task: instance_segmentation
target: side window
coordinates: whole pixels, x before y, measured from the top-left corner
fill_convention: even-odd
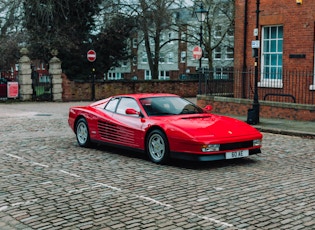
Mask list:
[[[140,111],[140,109],[137,103],[134,99],[130,98],[121,98],[121,99],[118,105],[117,109],[117,113],[122,114],[127,114],[125,113],[127,108],[131,108],[137,110],[135,111]]]
[[[105,107],[106,110],[113,112],[115,112],[117,105],[117,104],[119,100],[119,98],[112,98],[107,104]]]

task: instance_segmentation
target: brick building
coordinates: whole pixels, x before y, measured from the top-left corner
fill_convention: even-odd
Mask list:
[[[260,99],[266,96],[266,90],[273,89],[272,94],[285,95],[292,95],[298,103],[309,104],[314,104],[315,84],[314,66],[315,18],[315,1],[305,0],[235,0],[235,39],[234,66],[236,69],[243,70],[255,69],[255,61],[252,46],[257,47],[257,42],[252,42],[259,40],[258,56],[258,86]],[[242,75],[238,76],[235,80],[235,87],[243,87],[244,94],[248,93],[244,82],[248,76]],[[250,77],[251,85],[254,85],[252,74]],[[303,100],[301,97],[299,92],[303,92]],[[238,97],[243,97],[239,93]]]

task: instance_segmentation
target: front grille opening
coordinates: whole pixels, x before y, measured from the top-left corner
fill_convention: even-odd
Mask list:
[[[250,141],[242,142],[238,142],[223,144],[220,145],[220,149],[221,151],[237,149],[248,148],[253,147],[253,142],[252,140]]]

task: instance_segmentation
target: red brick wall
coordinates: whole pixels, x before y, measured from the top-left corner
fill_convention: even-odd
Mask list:
[[[315,5],[315,1],[304,0],[302,5],[298,5],[295,0],[260,0],[259,27],[259,40],[261,40],[261,30],[263,26],[270,25],[283,25],[283,70],[286,71],[294,70],[301,71],[313,71],[314,67],[314,39]],[[251,41],[257,39],[253,34],[254,27],[256,29],[256,0],[235,0],[235,52],[234,63],[236,69],[249,68],[254,68],[254,59],[252,55]],[[240,76],[235,79],[235,87],[242,87],[242,79]],[[305,55],[305,58],[290,58],[290,54],[301,54]],[[244,24],[246,17],[248,21],[246,28],[247,32],[244,28]],[[247,1],[247,17],[245,15],[245,4]],[[295,83],[301,85],[304,83],[298,82]],[[245,45],[244,42],[244,38],[246,38]],[[236,95],[237,97],[241,97],[241,95]]]
[[[160,81],[117,81],[95,82],[95,98],[96,100],[105,98],[112,95],[132,93],[153,92],[173,93],[185,97],[194,97],[197,95],[198,87],[198,81]],[[63,101],[83,101],[92,99],[92,83],[69,81],[65,75],[62,76],[63,81],[62,85],[63,89]]]
[[[295,0],[260,0],[259,29],[259,39],[261,39],[261,27],[267,25],[283,25],[284,29],[283,60],[283,65],[284,69],[289,69],[312,70],[314,62],[314,32],[315,10],[315,1],[303,1],[303,5],[298,5]],[[235,67],[242,68],[243,60],[244,29],[245,9],[245,0],[235,0],[235,7],[236,16],[235,21]],[[247,0],[248,7],[247,14],[248,21],[247,30],[247,37],[246,44],[247,50],[246,54],[247,58],[246,63],[247,67],[254,67],[254,59],[251,55],[251,41],[256,39],[254,38],[253,31],[256,26],[256,1]],[[306,54],[306,58],[289,58],[289,54]]]
[[[290,103],[268,102],[260,102],[260,117],[266,118],[283,119],[295,120],[304,121],[315,121],[315,105],[303,105]],[[213,106],[213,112],[215,113],[235,115],[243,116],[247,116],[248,109],[252,109],[252,100],[242,99],[224,98],[209,96],[197,96],[197,105],[203,107],[209,104]]]
[[[96,83],[95,87],[96,89],[95,99],[98,100],[112,95],[128,93],[155,92],[161,92],[178,94],[183,97],[197,97],[197,103],[201,108],[208,104],[212,105],[215,113],[232,114],[246,116],[248,109],[252,109],[252,100],[232,98],[224,98],[219,100],[215,99],[218,97],[197,95],[198,87],[198,81],[106,81],[108,82]],[[261,102],[260,111],[260,116],[267,118],[279,118],[295,120],[315,121],[315,105],[299,105],[286,103],[290,106],[284,106],[283,103],[269,102]],[[70,81],[63,75],[63,101],[88,101],[92,99],[92,90],[91,83],[87,83]]]

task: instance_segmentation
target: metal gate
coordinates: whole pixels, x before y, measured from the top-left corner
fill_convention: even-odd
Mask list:
[[[52,86],[53,88],[52,81],[52,76],[48,74],[40,74],[36,71],[33,70],[32,73],[32,80],[33,96],[33,100],[38,101],[51,101],[53,100],[52,93]]]

